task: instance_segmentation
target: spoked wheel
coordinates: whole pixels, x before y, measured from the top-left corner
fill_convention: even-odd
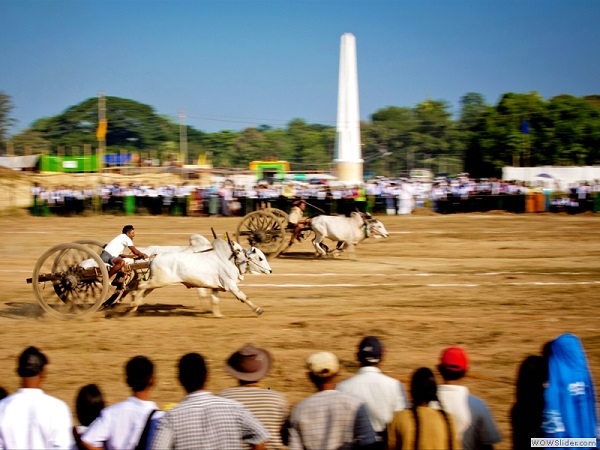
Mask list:
[[[82,239],[74,241],[75,243],[84,245],[99,255],[102,253],[106,244],[104,244],[99,241],[92,239]],[[109,291],[107,295],[107,299],[102,306],[105,307],[109,306],[116,302],[121,296],[122,292],[115,288],[113,285],[109,284]]]
[[[90,239],[80,239],[82,240],[78,240],[74,241],[75,243],[83,245],[91,249],[99,255],[101,254],[103,249],[106,244],[104,244],[96,240]]]
[[[237,229],[236,239],[238,243],[243,244],[250,241],[264,253],[268,257],[276,257],[279,253],[285,238],[285,229],[279,217],[272,213],[267,211],[255,211],[244,216]]]
[[[76,243],[65,243],[52,247],[41,256],[36,264],[33,272],[32,281],[34,292],[41,307],[51,316],[63,319],[83,318],[94,313],[101,307],[109,292],[109,284],[108,270],[96,251],[85,245]]]
[[[288,214],[284,211],[280,209],[275,208],[272,208],[267,211],[270,212],[278,218],[281,222],[284,230],[287,228],[288,222]]]

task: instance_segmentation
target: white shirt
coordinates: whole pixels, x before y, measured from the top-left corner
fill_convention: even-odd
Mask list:
[[[121,234],[116,237],[107,244],[104,250],[106,251],[114,257],[119,257],[119,255],[125,252],[129,247],[134,245],[132,240],[125,234]]]
[[[444,410],[449,413],[452,414],[459,434],[459,441],[462,442],[462,438],[464,433],[471,423],[471,412],[468,403],[469,391],[467,387],[459,385],[447,385],[443,384],[438,386],[437,391],[438,398]]]
[[[124,401],[108,407],[103,410],[98,418],[93,422],[82,436],[82,440],[89,445],[96,447],[103,447],[107,450],[116,449],[121,450],[134,449],[138,443],[149,415],[151,411],[158,408],[154,402],[141,400],[136,397],[132,396]]]
[[[63,401],[46,394],[41,389],[23,388],[0,402],[0,448],[5,449],[70,449],[74,442],[72,434],[72,416],[68,405]]]
[[[368,366],[360,368],[354,376],[337,384],[336,389],[356,397],[365,403],[370,420],[374,430],[378,432],[384,431],[389,423],[390,423],[395,412],[408,408],[408,404],[405,392],[401,382],[382,373],[380,369],[374,366]]]

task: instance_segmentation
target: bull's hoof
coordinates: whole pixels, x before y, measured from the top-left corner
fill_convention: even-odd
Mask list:
[[[263,314],[264,312],[265,311],[261,308],[257,308],[255,311],[256,315],[259,316]]]

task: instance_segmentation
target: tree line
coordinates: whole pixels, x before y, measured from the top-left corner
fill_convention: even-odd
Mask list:
[[[600,163],[600,95],[583,96],[561,95],[545,100],[537,92],[504,94],[495,105],[488,104],[480,93],[467,93],[460,99],[460,112],[453,118],[448,101],[427,99],[413,107],[388,106],[373,113],[369,121],[361,122],[362,150],[365,171],[388,176],[405,175],[411,168],[428,168],[437,173],[455,173],[465,171],[476,177],[500,176],[504,166],[569,165],[592,165]],[[336,127],[310,123],[295,117],[284,127],[278,128],[262,125],[238,131],[225,130],[208,134],[186,124],[188,162],[209,160],[216,167],[247,167],[250,161],[268,158],[287,160],[295,171],[329,171],[334,156]],[[5,146],[10,143],[16,154],[48,152],[55,155],[61,147],[64,154],[81,154],[83,146],[97,147],[98,103],[97,98],[90,98],[56,116],[40,118],[28,128],[12,136],[7,134],[15,121],[10,115],[13,108],[11,97],[0,91],[0,142]],[[151,106],[128,99],[108,96],[106,100],[106,115],[108,122],[106,149],[107,153],[134,152],[163,159],[179,153],[182,126],[170,117],[159,114]]]

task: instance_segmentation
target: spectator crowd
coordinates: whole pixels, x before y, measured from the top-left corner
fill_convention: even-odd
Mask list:
[[[4,398],[0,401],[0,449],[204,449],[208,450],[249,449],[339,450],[350,449],[490,449],[502,440],[492,413],[484,400],[470,393],[468,386],[469,357],[463,348],[454,346],[443,349],[436,368],[422,367],[415,369],[407,388],[399,380],[384,374],[381,368],[387,350],[377,336],[366,336],[358,343],[356,355],[360,368],[350,377],[340,381],[340,361],[335,354],[323,350],[307,356],[305,370],[315,390],[293,406],[289,404],[284,393],[270,389],[263,381],[271,371],[274,362],[269,350],[246,344],[224,360],[225,370],[235,381],[235,385],[215,395],[205,389],[210,370],[203,355],[191,352],[182,356],[177,363],[178,381],[185,394],[179,403],[162,411],[151,398],[156,384],[154,363],[147,356],[137,355],[125,364],[125,379],[132,393],[120,403],[105,405],[101,391],[96,384],[81,386],[76,397],[75,422],[67,403],[43,392],[49,358],[36,347],[27,347],[18,358],[17,373],[21,380],[21,388],[11,395],[1,391]],[[571,334],[564,334],[545,344],[538,355],[530,355],[521,362],[515,384],[516,399],[511,410],[512,444],[514,449],[530,448],[533,438],[583,438],[593,442],[597,436],[596,396],[585,353],[579,338]]]
[[[560,212],[577,213],[589,211],[600,212],[600,180],[578,183],[567,188],[566,192],[559,191],[549,183],[532,186],[521,182],[492,179],[473,179],[464,174],[458,177],[437,179],[431,183],[423,181],[376,179],[357,185],[345,185],[334,182],[315,184],[296,182],[281,182],[269,183],[262,181],[254,185],[236,185],[230,179],[214,186],[196,186],[192,181],[159,186],[148,183],[131,183],[124,185],[117,183],[81,187],[67,186],[44,187],[36,184],[32,188],[33,204],[32,211],[33,215],[74,215],[101,211],[106,214],[132,214],[209,215],[243,215],[254,210],[262,203],[268,202],[280,209],[288,210],[294,200],[303,199],[309,201],[327,214],[345,214],[357,208],[364,212],[393,215],[410,214],[417,208],[428,207],[441,214],[498,210],[513,212]],[[538,205],[527,204],[536,194]]]

